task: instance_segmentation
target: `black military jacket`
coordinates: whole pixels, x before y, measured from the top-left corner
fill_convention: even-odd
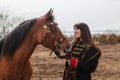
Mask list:
[[[75,71],[76,71],[76,80],[91,80],[91,73],[94,72],[98,64],[99,59],[101,55],[101,51],[96,47],[94,46],[88,45],[80,41],[77,41],[73,43],[71,47],[72,57],[74,57],[78,59],[78,62],[77,67]]]

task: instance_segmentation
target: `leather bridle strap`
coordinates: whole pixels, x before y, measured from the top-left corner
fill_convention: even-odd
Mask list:
[[[52,39],[55,39],[54,41],[54,45],[56,49],[64,39],[62,38],[58,39],[60,40],[58,42],[56,38],[55,38],[55,34],[52,34],[49,28],[45,23],[45,21],[41,16],[41,19],[43,27],[43,36],[44,38],[47,34],[51,34]],[[50,52],[50,56],[52,54],[53,50]]]
[[[55,48],[56,50],[59,45],[63,40],[64,39],[60,39],[60,41],[59,42],[55,41],[54,44],[55,45],[56,44]],[[53,51],[52,49],[49,55],[50,55],[54,52]]]

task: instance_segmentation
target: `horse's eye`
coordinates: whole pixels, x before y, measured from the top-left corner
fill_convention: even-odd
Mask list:
[[[55,32],[55,28],[52,28],[51,31],[54,32]]]

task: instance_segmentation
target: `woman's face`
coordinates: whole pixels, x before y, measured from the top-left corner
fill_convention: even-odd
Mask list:
[[[81,30],[75,27],[74,30],[74,32],[75,36],[74,34],[75,38],[79,39],[77,38],[81,38]]]

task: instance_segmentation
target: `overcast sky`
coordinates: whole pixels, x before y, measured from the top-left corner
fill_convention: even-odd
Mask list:
[[[73,26],[74,24],[79,22],[83,22],[87,23],[92,31],[95,30],[108,30],[112,29],[116,30],[120,30],[120,0],[0,0],[0,8],[3,9],[8,9],[8,12],[12,15],[24,16],[27,19],[39,17],[43,15],[51,8],[55,9],[53,13],[56,19],[56,22],[58,22],[60,28],[65,31],[71,31],[73,30]]]

